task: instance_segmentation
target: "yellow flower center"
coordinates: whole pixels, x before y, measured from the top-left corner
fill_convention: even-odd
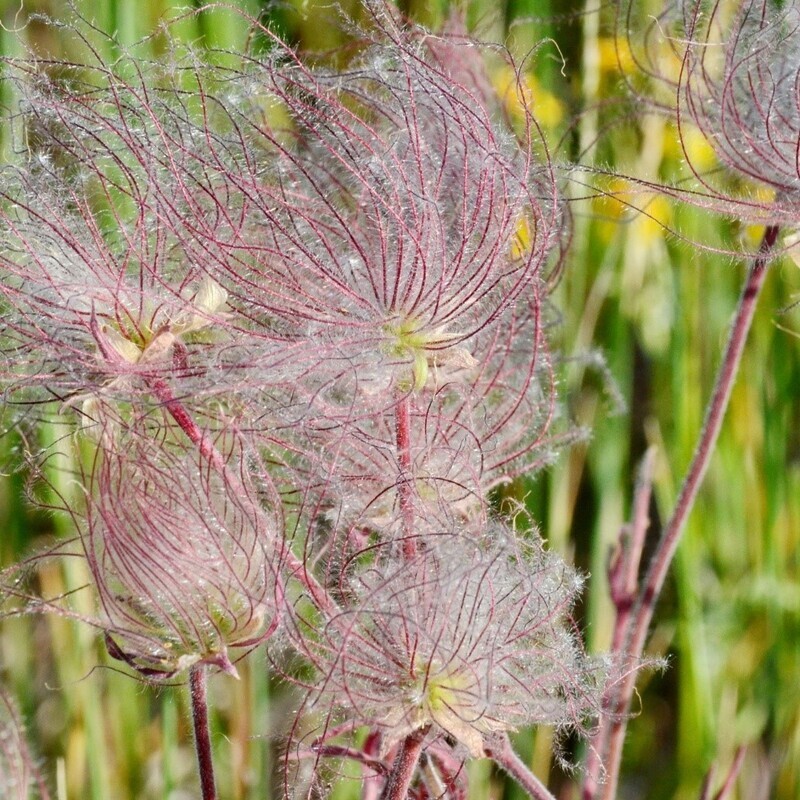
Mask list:
[[[457,368],[470,368],[476,364],[475,360],[465,348],[449,346],[457,341],[459,335],[446,332],[443,327],[429,329],[412,316],[388,321],[382,329],[386,337],[385,351],[389,356],[410,362],[410,374],[399,382],[399,389],[419,392],[427,385],[431,366],[448,364]]]

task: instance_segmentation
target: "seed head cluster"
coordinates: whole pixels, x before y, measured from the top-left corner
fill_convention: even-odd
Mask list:
[[[110,653],[149,680],[164,680],[201,665],[235,673],[232,654],[274,638],[271,658],[277,669],[307,690],[307,708],[347,727],[366,726],[382,741],[378,757],[387,761],[409,736],[425,736],[424,745],[460,758],[482,756],[487,739],[535,722],[581,729],[598,709],[604,671],[585,656],[569,616],[581,578],[543,546],[535,530],[521,534],[493,508],[492,489],[547,462],[566,432],[557,430],[547,295],[565,225],[553,165],[527,108],[515,130],[492,93],[484,52],[465,36],[457,14],[442,37],[402,24],[385,7],[369,3],[369,22],[339,68],[301,58],[269,31],[254,25],[270,52],[209,65],[186,51],[167,63],[142,65],[133,55],[56,74],[34,59],[11,65],[30,136],[2,189],[2,302],[13,311],[2,324],[4,394],[18,402],[57,400],[60,413],[74,418],[83,446],[83,494],[67,503],[79,525],[81,552],[91,571],[100,626]],[[283,656],[288,649],[305,662],[298,673]]]

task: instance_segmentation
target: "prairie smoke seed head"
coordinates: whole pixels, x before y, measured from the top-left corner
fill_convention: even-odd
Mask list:
[[[700,2],[691,4],[687,20],[688,37],[680,83],[681,108],[712,145],[719,159],[738,174],[775,193],[774,200],[764,201],[755,196],[742,201],[737,206],[747,216],[764,218],[771,224],[798,224],[800,213],[800,9],[796,3],[777,3],[772,0],[742,0],[733,11],[728,3],[717,0],[708,9]],[[716,194],[719,190],[701,176],[701,180]]]
[[[140,440],[127,442],[125,449],[99,453],[90,479],[83,545],[106,620],[99,622],[105,630],[109,652],[151,679],[167,678],[200,662],[236,674],[227,652],[229,647],[252,647],[267,638],[277,626],[283,599],[275,556],[280,531],[278,514],[262,507],[244,475],[235,485],[203,463],[201,456],[171,452]],[[236,462],[231,460],[228,466],[233,476]]]
[[[424,545],[413,560],[401,562],[389,555],[371,566],[360,565],[349,578],[354,602],[320,631],[318,640],[303,643],[319,671],[319,680],[309,693],[317,705],[328,703],[358,724],[377,726],[382,732],[384,751],[414,731],[430,726],[434,737],[451,737],[459,749],[475,756],[482,755],[485,737],[532,723],[547,723],[562,727],[579,727],[598,710],[604,670],[587,658],[569,624],[568,613],[582,581],[557,557],[545,553],[538,543],[518,543],[511,532],[496,526],[491,534],[481,535],[476,528],[458,536],[440,533],[424,536]]]
[[[479,86],[468,84],[469,70],[452,78],[441,58],[444,45],[425,31],[400,26],[380,13],[375,28],[364,35],[364,46],[340,73],[306,67],[278,42],[278,57],[255,66],[251,77],[282,104],[291,123],[294,140],[266,125],[249,134],[256,152],[250,171],[225,177],[241,198],[243,224],[207,232],[236,256],[221,265],[236,270],[229,278],[247,285],[249,310],[256,325],[280,326],[310,343],[305,384],[315,401],[352,405],[362,395],[392,403],[397,391],[419,391],[429,381],[432,366],[460,368],[481,360],[474,341],[525,294],[540,295],[547,260],[560,233],[560,205],[552,163],[534,158],[529,141],[519,142]],[[477,55],[473,72],[483,69]],[[265,152],[271,160],[262,170]]]
[[[239,407],[235,393],[258,366],[261,379],[272,339],[262,331],[254,335],[239,298],[230,295],[229,273],[215,267],[225,256],[198,232],[214,225],[202,216],[217,213],[192,201],[207,194],[197,175],[216,176],[210,195],[225,191],[221,162],[213,166],[212,143],[223,141],[210,108],[202,123],[191,109],[198,100],[202,78],[222,80],[214,67],[186,66],[181,75],[198,79],[193,91],[185,84],[178,89],[167,65],[148,62],[146,70],[134,55],[124,54],[112,67],[96,61],[87,66],[71,64],[54,71],[32,56],[6,63],[4,78],[15,83],[25,129],[37,133],[18,143],[20,159],[2,169],[0,201],[0,295],[5,311],[0,320],[0,379],[5,396],[37,402],[55,398],[80,411],[86,429],[109,431],[106,420],[119,414],[162,407],[149,381],[163,379],[193,408],[207,413],[211,395],[230,407]],[[84,41],[86,24],[77,20],[75,30],[67,25],[63,32]]]
[[[314,453],[294,474],[293,486],[307,486],[303,496],[307,509],[316,508],[324,519],[321,525],[310,524],[315,533],[313,543],[327,553],[336,552],[345,559],[345,541],[376,533],[383,542],[403,535],[402,507],[421,520],[440,520],[443,531],[469,520],[471,525],[491,514],[487,499],[492,489],[522,473],[530,475],[576,434],[567,428],[555,433],[559,410],[554,398],[552,366],[536,304],[516,304],[491,328],[476,336],[474,350],[483,358],[479,364],[428,363],[429,381],[400,398],[409,410],[402,453],[398,448],[398,430],[394,410],[367,409],[353,424],[340,424],[334,414],[302,429],[305,439],[297,447],[307,454]]]

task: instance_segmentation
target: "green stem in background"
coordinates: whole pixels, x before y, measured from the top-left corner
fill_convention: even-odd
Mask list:
[[[192,715],[195,745],[197,755],[201,786],[202,800],[217,800],[215,783],[208,714],[206,666],[199,664],[191,667],[189,680]]]
[[[416,770],[422,750],[424,740],[430,726],[426,726],[413,732],[401,743],[388,778],[379,800],[407,800],[408,792]]]
[[[487,756],[512,777],[515,782],[534,800],[556,800],[546,787],[528,768],[515,752],[507,735],[503,735],[500,745],[487,747],[485,751]]]
[[[767,226],[757,255],[753,262],[741,294],[713,391],[693,458],[682,485],[671,517],[665,526],[634,605],[621,655],[625,660],[625,674],[610,698],[607,711],[591,744],[599,757],[585,778],[583,800],[594,800],[602,787],[602,800],[612,800],[616,795],[628,714],[635,686],[636,668],[641,659],[655,607],[716,444],[760,293],[766,277],[769,253],[774,247],[779,234],[779,226]],[[599,772],[601,761],[605,763],[606,782],[600,787]]]
[[[176,787],[174,758],[178,744],[178,719],[175,696],[171,693],[166,693],[162,696],[161,717],[161,770],[163,785],[163,796],[169,798],[173,793]]]

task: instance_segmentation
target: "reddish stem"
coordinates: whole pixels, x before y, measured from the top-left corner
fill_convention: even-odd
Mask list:
[[[406,560],[411,560],[415,557],[417,548],[414,527],[414,520],[412,486],[412,476],[410,403],[410,399],[406,396],[399,400],[395,408],[395,420],[397,455],[401,472],[398,478],[398,489],[400,508],[403,526],[403,554]]]
[[[205,666],[198,664],[191,668],[189,677],[192,714],[196,752],[197,754],[201,786],[202,800],[216,800],[216,793],[211,743],[209,726],[206,681],[207,677]]]
[[[403,741],[395,758],[391,771],[379,800],[406,800],[408,796],[408,791],[412,782],[422,750],[424,740],[430,726],[426,726],[413,732]]]
[[[163,378],[149,378],[148,385],[158,399],[191,441],[197,446],[201,453],[214,467],[219,473],[227,473],[227,468],[225,462],[211,437],[197,425],[185,407],[174,395],[168,383]]]
[[[371,757],[360,750],[342,745],[321,745],[314,746],[306,752],[302,752],[298,755],[312,758],[321,757],[344,758],[354,760],[378,774],[386,774],[388,770],[384,761]]]
[[[609,715],[602,720],[596,741],[599,756],[605,756],[606,778],[602,794],[603,800],[613,800],[616,794],[628,711],[635,687],[636,666],[641,659],[654,609],[716,444],[760,293],[766,277],[768,262],[767,255],[773,249],[779,234],[779,226],[767,226],[758,253],[753,263],[742,291],[714,388],[693,458],[684,480],[672,515],[663,531],[637,599],[625,640],[624,656],[628,660],[625,674],[617,686]],[[599,787],[595,776],[588,775],[584,785],[583,800],[593,800]]]
[[[40,800],[51,800],[51,795],[46,785],[44,780],[41,775],[37,773],[35,776],[35,780],[36,784],[39,794]]]
[[[615,610],[615,617],[611,648],[611,654],[622,654],[625,649],[625,641],[632,613],[637,599],[638,577],[647,531],[649,527],[649,508],[652,492],[652,483],[655,458],[655,448],[651,447],[647,452],[642,462],[632,504],[631,522],[623,526],[620,534],[617,551],[609,566],[609,587]],[[597,790],[603,765],[599,750],[604,729],[600,726],[596,732],[588,748],[584,786],[584,797],[592,797]],[[603,697],[603,707],[608,713],[614,705],[613,686]]]
[[[616,615],[611,652],[618,653],[623,650],[626,634],[637,597],[638,577],[647,531],[649,527],[649,508],[652,491],[652,476],[656,451],[652,447],[647,453],[642,463],[633,501],[631,523],[623,527],[620,538],[619,560],[611,565],[609,580],[612,597],[616,611]]]
[[[512,747],[507,735],[504,735],[498,745],[485,748],[486,755],[494,760],[496,764],[509,774],[529,796],[533,800],[556,800],[546,787],[530,770],[519,757]]]
[[[733,761],[723,783],[719,791],[713,796],[713,800],[727,800],[733,790],[740,771],[743,765],[746,750],[743,746],[738,748]],[[712,800],[711,793],[716,771],[713,764],[706,775],[701,788],[700,800]]]

